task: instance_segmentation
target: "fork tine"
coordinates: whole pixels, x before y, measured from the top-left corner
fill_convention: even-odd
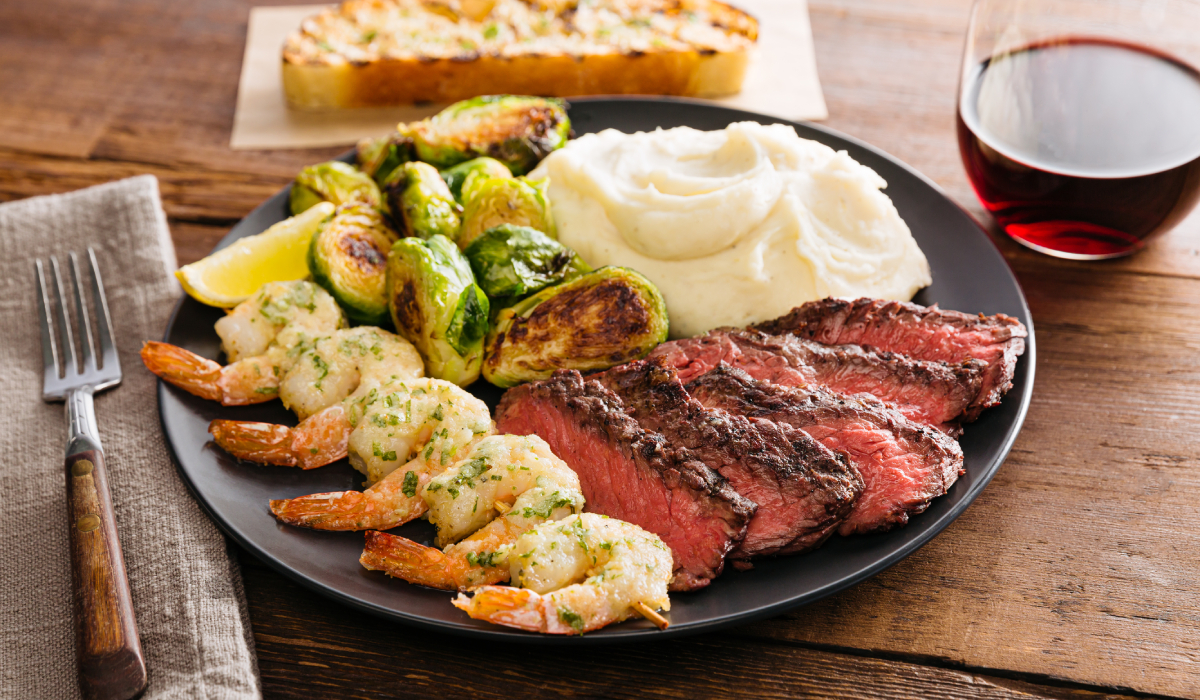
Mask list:
[[[120,374],[120,365],[119,358],[115,344],[112,323],[97,259],[93,249],[89,246],[87,250],[91,269],[93,297],[97,315],[97,325],[99,342],[98,351],[101,356],[104,369]]]
[[[78,314],[78,321],[82,367],[84,372],[94,372],[97,368],[97,359],[93,353],[93,334],[78,263],[78,257],[75,252],[70,252],[69,257],[73,287],[75,304]]]
[[[37,305],[40,324],[41,337],[44,365],[44,384],[47,385],[60,377],[58,354],[55,339],[55,335],[52,330],[53,320],[50,310],[52,308],[47,293],[44,267],[41,259],[35,259],[35,266],[37,285]]]
[[[70,376],[80,372],[71,326],[69,311],[66,300],[60,268],[56,257],[50,257],[51,271],[54,283],[53,292],[53,300],[55,307],[55,313],[62,322],[58,325],[59,335],[59,348],[64,360],[64,376]]]

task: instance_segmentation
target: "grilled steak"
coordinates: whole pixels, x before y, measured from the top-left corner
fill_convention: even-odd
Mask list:
[[[914,360],[894,353],[873,351],[856,345],[826,345],[792,335],[771,335],[755,331],[720,329],[701,337],[663,343],[651,353],[651,357],[662,357],[668,365],[676,368],[685,383],[724,362],[745,371],[756,379],[790,386],[823,385],[843,394],[869,393],[893,405],[910,420],[937,427],[955,436],[960,432],[956,422],[979,394],[986,363],[971,360],[953,365],[943,362]]]
[[[816,386],[797,388],[757,381],[742,371],[723,364],[686,385],[687,391],[705,407],[719,408],[748,417],[763,418],[803,430],[832,451],[846,453],[866,484],[849,517],[838,528],[842,535],[887,530],[907,523],[909,515],[924,511],[932,499],[945,493],[962,472],[963,455],[956,441],[938,431],[919,426],[877,400],[864,395],[845,397]]]
[[[626,414],[619,398],[596,381],[587,381],[575,370],[559,370],[550,379],[513,388],[504,395],[496,411],[497,430],[503,434],[537,434],[579,475],[588,510],[631,522],[661,537],[674,553],[675,572],[671,590],[690,590],[706,586],[723,568],[725,555],[743,539],[756,504],[740,496],[719,474],[694,458],[686,448],[669,445],[661,435],[641,429],[633,418]]]
[[[988,316],[941,310],[937,306],[925,307],[910,303],[862,298],[853,301],[829,298],[799,306],[783,317],[756,325],[757,330],[774,334],[790,333],[826,344],[859,344],[924,360],[936,360],[958,363],[971,359],[987,362],[982,387],[964,417],[973,421],[983,409],[996,405],[1011,386],[1016,360],[1025,350],[1026,327],[1017,320],[1004,314]]]
[[[862,480],[843,455],[836,455],[802,431],[764,419],[748,418],[718,409],[707,409],[687,394],[675,371],[657,362],[640,361],[617,367],[594,377],[620,397],[626,410],[643,428],[660,434],[671,444],[688,448],[693,455],[728,479],[737,492],[758,505],[744,540],[729,556],[737,568],[748,568],[747,559],[757,556],[793,553],[815,548],[829,536],[849,512],[862,487]]]

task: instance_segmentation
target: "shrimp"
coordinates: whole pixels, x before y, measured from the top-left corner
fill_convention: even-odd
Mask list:
[[[548,520],[557,520],[582,510],[584,501],[577,475],[561,460],[557,458],[539,436],[494,435],[482,439],[457,463],[429,481],[422,493],[429,508],[428,519],[438,528],[437,546],[447,546],[443,551],[383,533],[368,533],[366,548],[360,560],[364,567],[427,586],[452,590],[508,581],[507,552],[519,535]]]
[[[222,348],[231,364],[247,358],[262,356],[274,345],[278,335],[287,328],[304,328],[315,334],[329,333],[346,325],[345,317],[333,297],[314,283],[306,281],[276,282],[264,284],[254,297],[238,305],[224,317],[216,322],[215,329],[222,342]]]
[[[468,590],[477,586],[508,582],[510,575],[507,559],[509,550],[521,534],[548,520],[555,520],[580,511],[583,503],[582,493],[555,488],[534,487],[518,497],[513,508],[464,539],[441,550],[416,543],[406,538],[375,531],[367,531],[365,548],[359,562],[368,570],[378,570],[412,583],[447,590]]]
[[[665,544],[656,536],[632,524],[589,512],[542,524],[520,536],[507,554],[511,581],[522,587],[485,585],[476,589],[473,598],[460,593],[452,603],[474,618],[530,631],[557,634],[580,634],[638,615],[640,610],[670,610],[667,589],[673,569],[672,554]]]
[[[424,497],[430,508],[429,520],[437,529],[436,545],[445,546],[458,541],[483,527],[495,517],[495,503],[502,503],[513,508],[519,496],[537,487],[547,491],[557,490],[578,497],[576,511],[581,510],[583,505],[580,482],[574,471],[553,453],[543,439],[537,436],[493,435],[478,442],[458,463],[432,479],[424,488]],[[529,508],[535,504],[526,503],[520,507]]]
[[[147,368],[163,379],[198,396],[227,405],[247,405],[279,398],[303,420],[342,400],[362,386],[378,386],[386,379],[418,378],[424,374],[423,361],[414,347],[401,337],[373,327],[343,329],[344,317],[330,294],[309,282],[267,283],[254,298],[242,303],[215,325],[230,364],[223,366],[175,346],[158,342],[147,342],[140,353]]]
[[[300,329],[289,329],[280,335],[279,352],[285,356],[280,360],[279,396],[285,406],[296,413],[302,420],[351,396],[359,398],[394,382],[420,378],[424,373],[423,361],[415,348],[406,340],[395,334],[373,327],[357,327],[315,337]]]
[[[329,530],[389,529],[426,513],[427,505],[419,492],[431,479],[456,461],[454,456],[495,431],[488,408],[483,402],[452,383],[435,379],[423,379],[385,382],[309,418],[295,428],[217,420],[210,429],[219,444],[236,456],[287,465],[315,467],[348,456],[352,465],[366,476],[369,487],[363,492],[353,491],[316,494],[293,499],[271,501],[271,510],[283,523]]]

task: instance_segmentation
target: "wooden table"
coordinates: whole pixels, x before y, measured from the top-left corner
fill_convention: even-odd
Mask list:
[[[1133,259],[1099,264],[1063,262],[1032,253],[996,237],[1029,296],[1039,340],[1037,388],[1025,428],[997,478],[968,511],[932,543],[883,574],[821,602],[765,622],[681,641],[577,651],[485,646],[385,623],[317,597],[241,554],[265,693],[271,697],[453,697],[537,698],[552,695],[608,697],[961,697],[978,698],[1138,696],[1200,697],[1200,298],[1200,215],[1182,227]],[[181,264],[200,258],[245,213],[288,182],[299,168],[343,149],[235,153],[228,148],[249,0],[40,0],[0,3],[0,200],[60,192],[140,173],[158,176]],[[982,219],[958,159],[953,127],[954,97],[969,0],[810,0],[818,63],[831,114],[828,125],[879,146],[921,170]]]

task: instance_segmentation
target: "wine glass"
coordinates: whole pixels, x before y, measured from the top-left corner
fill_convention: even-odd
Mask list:
[[[980,201],[1009,236],[1025,246],[1058,257],[1092,260],[1130,255],[1177,224],[1196,203],[1200,187],[1200,0],[975,0],[968,30],[958,96],[957,126],[960,149],[967,174]]]

